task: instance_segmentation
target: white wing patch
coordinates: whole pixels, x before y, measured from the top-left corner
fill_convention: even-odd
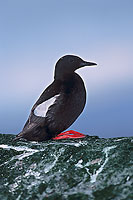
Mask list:
[[[38,105],[34,111],[34,113],[36,116],[45,117],[48,110],[50,106],[54,104],[55,102],[55,101],[60,94],[56,95],[53,97]]]

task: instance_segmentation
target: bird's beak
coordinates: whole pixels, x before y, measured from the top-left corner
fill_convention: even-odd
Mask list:
[[[92,62],[82,61],[80,65],[80,67],[89,66],[95,67],[97,64]]]

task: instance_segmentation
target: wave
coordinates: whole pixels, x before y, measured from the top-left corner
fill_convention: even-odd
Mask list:
[[[131,199],[132,193],[132,186],[131,188],[132,180],[132,158],[131,154],[133,138],[124,138],[100,139],[96,137],[87,137],[80,139],[70,139],[54,141],[54,140],[39,143],[37,142],[13,141],[14,135],[8,135],[0,134],[0,157],[1,155],[0,164],[1,175],[0,184],[0,199],[15,199],[19,200],[24,199],[92,199],[100,200],[105,199]]]

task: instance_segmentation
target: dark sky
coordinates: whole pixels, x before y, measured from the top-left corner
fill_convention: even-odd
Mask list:
[[[84,111],[78,119],[69,129],[76,130],[91,135],[97,135],[101,137],[133,136],[133,10],[133,0],[127,0],[126,1],[116,0],[109,1],[103,0],[60,0],[56,1],[48,0],[19,0],[6,0],[0,2],[0,93],[0,133],[12,133],[16,134],[20,132],[28,116],[32,106],[41,93],[53,80],[53,76],[54,66],[58,58],[66,54],[74,54],[79,56],[86,60],[98,63],[98,68],[85,68],[77,71],[84,79],[87,91],[87,103]]]

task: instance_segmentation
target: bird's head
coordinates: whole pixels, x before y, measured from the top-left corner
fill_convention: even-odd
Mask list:
[[[75,72],[74,71],[85,66],[92,66],[97,65],[96,63],[84,61],[84,60],[77,56],[71,55],[66,55],[62,57],[57,61],[55,68],[55,74],[54,78],[58,80],[63,80],[66,76],[71,74]]]

